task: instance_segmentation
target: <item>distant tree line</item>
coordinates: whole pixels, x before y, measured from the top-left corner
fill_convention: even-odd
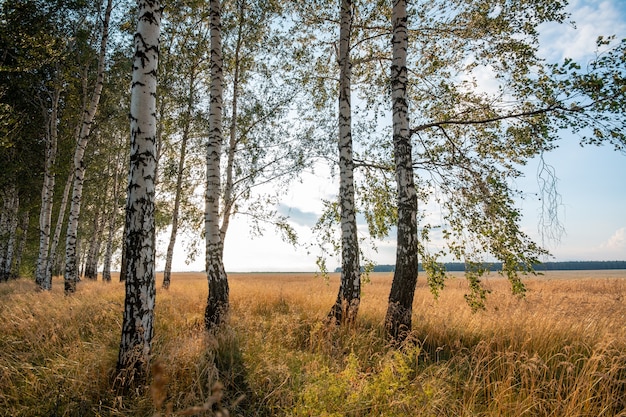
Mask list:
[[[626,261],[566,261],[564,262],[547,262],[538,264],[535,268],[536,271],[573,270],[609,270],[626,269]],[[457,262],[451,262],[442,264],[447,272],[466,272],[466,267],[465,263]],[[395,265],[384,264],[374,266],[372,272],[395,272]],[[491,272],[502,271],[502,263],[497,262],[495,263],[486,263],[482,266]],[[419,271],[425,271],[422,263],[419,263]],[[341,272],[341,268],[337,267],[334,272]]]

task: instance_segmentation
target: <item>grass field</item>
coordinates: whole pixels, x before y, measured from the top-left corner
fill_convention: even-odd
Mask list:
[[[473,314],[462,298],[467,289],[463,278],[452,277],[438,301],[433,299],[420,276],[414,304],[414,330],[409,343],[397,349],[386,344],[382,326],[392,274],[374,274],[364,288],[358,321],[349,329],[322,323],[336,296],[339,276],[333,275],[328,283],[312,274],[229,274],[232,308],[229,326],[216,335],[206,335],[202,328],[207,287],[204,273],[174,273],[170,291],[161,290],[158,275],[156,319],[153,359],[160,384],[120,397],[114,379],[123,303],[123,283],[81,282],[75,295],[64,297],[61,280],[55,280],[51,293],[36,292],[34,283],[26,279],[0,284],[0,416],[119,416],[192,415],[191,407],[203,405],[210,398],[218,380],[223,384],[223,405],[233,415],[256,416],[626,416],[626,271],[588,271],[580,272],[553,272],[526,280],[528,292],[524,300],[511,296],[506,281],[493,274],[484,281],[490,291],[486,310]]]

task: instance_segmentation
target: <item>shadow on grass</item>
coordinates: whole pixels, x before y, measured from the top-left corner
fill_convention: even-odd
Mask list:
[[[224,329],[223,332],[217,335],[217,347],[215,353],[215,365],[218,371],[219,379],[222,383],[224,387],[224,396],[222,403],[230,412],[231,416],[255,416],[262,417],[274,415],[268,407],[263,404],[263,399],[259,397],[257,393],[253,392],[248,382],[248,372],[240,345],[239,336],[231,329]]]

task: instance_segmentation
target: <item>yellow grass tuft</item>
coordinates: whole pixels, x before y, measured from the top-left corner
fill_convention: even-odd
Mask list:
[[[395,416],[418,415],[457,416],[626,416],[626,271],[554,272],[525,281],[529,290],[524,300],[511,295],[506,280],[492,275],[484,283],[491,290],[486,310],[473,314],[462,298],[468,287],[462,278],[453,277],[439,299],[434,300],[420,277],[414,304],[414,331],[403,347],[395,348],[385,343],[383,322],[391,274],[374,274],[364,289],[358,321],[350,328],[325,324],[323,320],[335,300],[339,277],[332,274],[329,284],[311,274],[230,274],[231,300],[230,324],[214,335],[203,331],[206,296],[205,274],[175,273],[169,291],[158,288],[151,385],[123,397],[112,388],[123,307],[123,283],[80,282],[76,295],[63,296],[62,284],[57,278],[51,292],[38,292],[31,281],[21,280],[0,284],[0,416],[86,416],[221,415],[270,416]]]

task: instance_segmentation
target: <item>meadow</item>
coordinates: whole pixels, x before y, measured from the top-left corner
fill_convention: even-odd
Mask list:
[[[554,272],[524,280],[529,291],[523,300],[511,295],[506,281],[493,273],[483,281],[489,290],[486,310],[473,313],[463,298],[467,288],[464,279],[454,275],[437,301],[429,292],[423,276],[419,279],[414,303],[413,332],[403,346],[390,346],[384,338],[383,321],[392,274],[375,273],[364,287],[358,321],[348,328],[325,324],[324,319],[336,297],[339,276],[332,274],[328,282],[310,273],[230,274],[231,314],[228,326],[212,336],[202,330],[207,287],[204,273],[174,273],[169,291],[160,289],[161,274],[157,275],[157,296],[152,385],[122,396],[114,379],[124,296],[123,283],[80,282],[76,294],[64,297],[61,279],[54,279],[52,292],[37,292],[34,282],[24,279],[0,284],[0,416],[119,416],[218,415],[203,406],[219,395],[223,407],[235,416],[626,416],[626,271],[614,271]]]

